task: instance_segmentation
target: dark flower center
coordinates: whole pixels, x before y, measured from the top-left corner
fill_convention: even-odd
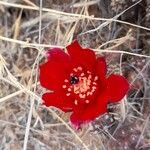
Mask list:
[[[79,78],[76,76],[71,76],[70,79],[70,83],[73,84],[77,84],[79,82]]]

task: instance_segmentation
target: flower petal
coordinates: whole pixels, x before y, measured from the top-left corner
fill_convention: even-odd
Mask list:
[[[94,63],[95,65],[96,58],[95,54],[92,50],[88,49],[83,49],[79,44],[77,40],[75,41],[70,45],[67,46],[67,49],[72,61],[78,65],[80,65],[91,71],[93,68]]]
[[[59,62],[69,62],[70,60],[70,56],[66,53],[62,50],[64,49],[56,48],[52,48],[54,49],[49,49],[47,52],[47,56],[49,60],[51,60]]]
[[[108,92],[110,102],[117,102],[121,100],[125,95],[127,92],[129,88],[129,85],[127,81],[123,76],[117,75],[111,74],[113,75],[111,75],[107,78],[107,82]]]
[[[42,97],[43,101],[43,104],[47,106],[47,107],[52,106],[56,107],[60,109],[65,112],[73,111],[72,110],[73,104],[71,99],[63,94],[61,93],[45,93],[45,95],[44,93]]]
[[[62,88],[63,83],[65,79],[66,79],[68,74],[67,73],[67,69],[69,66],[69,64],[68,63],[56,62],[52,61],[48,61],[47,63],[41,65],[40,68],[40,82],[42,86],[48,89],[53,90],[57,90],[61,88]]]
[[[104,57],[100,57],[98,58],[97,59],[97,73],[100,78],[104,78],[106,76],[107,68],[106,62]]]
[[[73,112],[73,113],[70,118],[71,122],[76,125],[76,124],[80,124],[81,123],[90,121],[94,119],[100,115],[105,114],[103,113],[107,112],[107,98],[104,93],[103,95],[102,95],[100,95],[97,100],[97,101],[92,102],[94,103],[89,103],[88,105],[84,105],[81,110],[81,107],[80,106],[80,110],[77,111],[77,110]]]

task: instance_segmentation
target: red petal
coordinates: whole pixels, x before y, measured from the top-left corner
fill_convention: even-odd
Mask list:
[[[63,49],[57,48],[52,48],[54,49],[49,49],[47,53],[49,61],[50,60],[51,60],[59,62],[66,62],[70,61],[70,59],[69,55],[62,50]]]
[[[82,123],[86,121],[90,121],[94,119],[100,115],[105,114],[103,113],[107,112],[107,97],[104,95],[102,95],[98,97],[97,101],[93,102],[94,103],[89,103],[89,104],[84,106],[83,108],[82,106],[82,110],[75,111],[71,116],[71,118],[70,118],[72,123],[76,125],[77,124]]]
[[[79,45],[78,41],[74,41],[71,45],[67,46],[67,49],[72,61],[78,65],[80,65],[84,67],[89,70],[92,70],[94,63],[95,65],[96,58],[95,54],[92,50],[88,49],[84,49]]]
[[[107,86],[106,85],[106,75],[107,69],[106,62],[104,57],[99,57],[97,60],[97,61],[96,75],[98,75],[99,81],[98,79],[99,86],[99,91],[103,91],[106,90]]]
[[[40,82],[42,86],[48,89],[55,90],[62,88],[63,83],[65,79],[66,79],[68,74],[67,73],[67,69],[68,65],[67,63],[63,63],[51,61],[49,61],[46,63],[41,65],[40,68]]]
[[[106,74],[107,70],[106,62],[104,57],[99,57],[97,60],[97,73],[99,77],[104,78]]]
[[[117,102],[121,100],[125,95],[127,92],[129,88],[129,85],[126,79],[122,76],[118,75],[113,75],[113,74],[109,76],[107,80],[108,92],[109,98],[111,103],[112,102]]]
[[[42,98],[44,102],[42,103],[47,106],[47,107],[52,106],[56,107],[60,109],[65,112],[73,111],[72,110],[73,104],[71,99],[63,94],[61,93],[47,93],[43,94]]]

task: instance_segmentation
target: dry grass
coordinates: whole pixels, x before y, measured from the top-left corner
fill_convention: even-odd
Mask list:
[[[134,2],[128,2],[113,0],[100,1],[96,0],[90,1],[86,0],[74,1],[65,0],[61,1],[46,0],[35,1],[25,0],[21,1],[15,0],[6,2],[1,0],[0,3],[0,133],[0,150],[28,150],[47,150],[51,149],[62,150],[78,149],[95,150],[126,150],[124,149],[132,150],[136,149],[147,150],[150,148],[150,134],[149,129],[150,101],[150,96],[149,92],[150,88],[150,70],[149,66],[150,60],[149,49],[150,41],[149,14],[150,2],[141,0]],[[90,47],[99,55],[105,55],[109,66],[108,73],[119,73],[125,75],[129,81],[131,86],[131,90],[121,103],[109,106],[110,112],[98,118],[94,121],[87,125],[84,125],[82,130],[76,131],[70,124],[68,116],[55,108],[47,108],[41,105],[41,96],[45,90],[40,85],[38,79],[38,72],[39,64],[43,61],[46,48],[51,47],[58,47],[63,48],[75,38],[77,38],[83,46]],[[108,11],[104,13],[103,11],[111,8],[112,13]],[[129,17],[128,13],[134,16]]]

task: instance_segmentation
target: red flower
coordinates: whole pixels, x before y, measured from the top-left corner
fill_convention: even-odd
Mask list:
[[[127,81],[123,76],[111,74],[108,78],[106,75],[106,63],[103,57],[96,58],[95,54],[92,50],[85,48],[84,50],[77,41],[74,41],[71,45],[67,46],[67,54],[62,49],[56,48],[52,49],[48,51],[48,61],[40,66],[40,81],[42,86],[48,89],[53,90],[53,92],[45,93],[42,98],[46,106],[54,106],[66,112],[72,112],[70,119],[72,123],[77,124],[93,120],[100,115],[107,112],[107,104],[120,101],[125,95],[129,89],[129,85]]]

